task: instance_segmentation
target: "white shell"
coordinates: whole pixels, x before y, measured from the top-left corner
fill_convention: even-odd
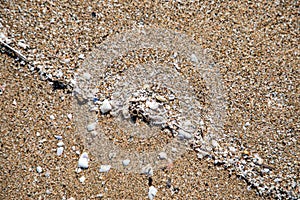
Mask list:
[[[58,147],[57,150],[57,156],[61,156],[63,153],[64,147]]]
[[[112,108],[111,104],[110,103],[107,99],[105,99],[102,104],[100,108],[102,114],[108,113]]]
[[[153,200],[157,192],[157,190],[154,186],[150,186],[149,188],[148,197],[150,200]]]
[[[130,164],[130,160],[128,159],[122,161],[123,166],[128,166]]]
[[[79,159],[78,163],[78,167],[83,169],[87,169],[88,167],[88,161],[89,161],[88,157],[88,153],[84,152],[85,153],[82,153]]]
[[[164,152],[160,152],[159,155],[159,159],[161,159],[162,160],[167,159],[167,154]]]
[[[108,172],[110,170],[111,166],[112,165],[101,165],[99,171],[99,172],[103,173],[101,172]]]
[[[43,170],[42,169],[39,165],[36,169],[36,170],[38,173],[42,173]]]

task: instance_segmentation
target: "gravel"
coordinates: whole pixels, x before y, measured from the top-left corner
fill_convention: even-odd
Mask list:
[[[105,199],[144,199],[150,191],[147,178],[153,178],[153,183],[159,190],[156,194],[155,199],[258,199],[262,198],[283,199],[299,199],[299,156],[299,102],[299,49],[298,6],[297,1],[224,2],[214,1],[188,2],[161,2],[139,1],[128,3],[89,1],[90,2],[74,1],[70,2],[28,1],[3,1],[0,6],[0,39],[1,43],[0,56],[0,124],[0,158],[1,162],[0,179],[0,199],[91,199],[99,194]],[[99,173],[99,166],[104,163],[91,148],[82,142],[84,136],[75,129],[74,113],[70,115],[74,98],[72,91],[75,75],[85,61],[89,61],[94,48],[114,36],[136,27],[150,26],[164,28],[190,35],[206,52],[207,57],[212,57],[213,63],[211,70],[218,68],[223,79],[222,85],[226,94],[226,120],[219,138],[209,138],[211,146],[200,143],[191,144],[189,151],[177,149],[182,155],[173,161],[173,166],[163,165],[156,169],[149,167],[143,171],[143,175],[120,172],[109,167],[103,167],[114,173]],[[160,60],[174,60],[175,54],[166,52],[155,53],[142,50],[124,54],[123,64],[128,66],[147,61],[147,54],[158,56]],[[109,138],[121,147],[136,149],[154,144],[164,146],[168,137],[160,137],[156,143],[149,140],[145,144],[140,140],[127,146],[128,138],[115,137],[121,134],[112,128]],[[154,96],[146,105],[153,111],[158,110],[156,103],[165,105],[169,101],[175,101],[179,96],[166,95]],[[81,177],[73,170],[79,163],[77,152],[88,152],[90,156],[83,159],[83,166],[89,166]],[[199,99],[206,91],[199,81],[195,81],[194,87]],[[57,157],[57,140],[64,139],[64,156]],[[191,54],[187,59],[194,63],[201,62],[201,57]],[[200,80],[191,70],[187,70],[189,81]],[[193,134],[189,142],[200,140],[202,136]],[[113,97],[109,94],[99,99],[100,103]],[[203,120],[203,137],[208,135],[205,129],[207,121]],[[180,63],[174,63],[173,68],[184,70]],[[170,188],[165,188],[166,182],[170,177],[172,181]],[[92,79],[94,74],[85,74],[86,80]],[[115,114],[108,110],[102,118]],[[44,176],[37,175],[43,171],[42,167],[47,170]],[[100,121],[97,125],[102,128],[104,121]],[[90,166],[86,161],[90,159],[93,161]],[[122,66],[120,62],[111,66]],[[94,125],[89,131],[96,130]],[[144,57],[137,56],[140,52]],[[69,146],[76,150],[70,151]]]

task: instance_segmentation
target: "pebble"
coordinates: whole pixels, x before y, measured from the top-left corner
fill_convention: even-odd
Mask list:
[[[128,166],[130,162],[130,160],[128,159],[122,161],[123,166]]]
[[[57,144],[58,147],[60,147],[64,146],[64,143],[61,141],[60,140]]]
[[[110,170],[111,166],[112,165],[101,165],[99,171],[100,173],[107,172]]]
[[[157,192],[157,190],[154,186],[150,186],[149,188],[148,197],[150,200],[153,200]]]
[[[95,130],[96,124],[97,123],[92,123],[87,126],[87,130],[90,132],[94,130]]]
[[[146,165],[148,166],[143,167],[141,171],[141,174],[144,174],[148,176],[152,176],[153,174],[153,169],[150,165]]]
[[[26,49],[30,46],[20,41],[17,43],[18,46],[24,49]]]
[[[80,59],[84,60],[85,58],[84,54],[81,54],[77,57]]]
[[[83,183],[85,183],[83,182],[87,179],[83,176],[82,175],[79,179],[80,182]]]
[[[61,156],[63,153],[64,147],[58,147],[57,150],[57,156]]]
[[[160,152],[159,155],[159,159],[163,160],[167,159],[167,154],[164,152]]]
[[[40,132],[36,132],[36,136],[39,137],[41,135]]]
[[[157,100],[162,102],[166,102],[168,100],[166,98],[160,95],[156,96],[156,98]]]
[[[156,102],[152,101],[146,101],[146,107],[148,107],[153,110],[157,110],[159,106],[160,105]]]
[[[112,107],[108,100],[106,99],[105,99],[100,107],[101,113],[104,114],[109,112],[112,108]]]
[[[83,152],[80,157],[78,163],[78,167],[83,169],[87,169],[88,168],[88,164],[89,160],[88,157],[88,153],[84,152]]]
[[[68,119],[71,120],[72,120],[72,114],[67,114]]]
[[[91,79],[91,75],[88,73],[84,73],[83,76],[86,80],[90,80]]]
[[[191,61],[194,62],[198,62],[198,59],[196,55],[194,54],[192,54],[191,57]]]
[[[55,119],[54,115],[51,115],[49,116],[51,120],[54,120]]]
[[[183,140],[184,139],[191,139],[192,137],[193,136],[189,133],[181,129],[179,129],[178,133],[178,137]]]
[[[62,136],[58,135],[53,136],[58,140],[62,140]]]
[[[36,169],[36,170],[38,173],[42,173],[43,169],[42,171],[42,167],[38,166]]]

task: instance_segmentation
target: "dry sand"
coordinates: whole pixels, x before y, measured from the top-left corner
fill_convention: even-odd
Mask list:
[[[226,3],[205,1],[192,3],[139,1],[119,3],[96,1],[0,1],[0,32],[2,40],[26,56],[29,62],[24,65],[7,52],[7,48],[1,45],[0,68],[0,85],[3,91],[0,95],[0,199],[78,199],[98,199],[97,194],[102,194],[104,199],[147,199],[149,183],[148,177],[133,173],[123,173],[113,169],[106,173],[99,173],[99,167],[102,163],[86,147],[80,134],[76,134],[75,123],[66,116],[73,112],[73,104],[72,88],[53,90],[53,81],[57,80],[69,85],[77,68],[81,68],[84,60],[79,58],[82,53],[87,59],[94,48],[115,34],[143,25],[168,29],[189,35],[204,49],[208,49],[208,53],[220,68],[227,99],[223,144],[236,147],[238,152],[252,156],[257,153],[263,160],[263,168],[271,169],[270,174],[261,175],[260,180],[270,187],[274,186],[273,192],[257,195],[263,185],[255,187],[235,173],[215,164],[213,159],[207,158],[199,160],[195,151],[188,151],[173,162],[173,166],[164,170],[156,170],[152,176],[153,184],[159,191],[154,199],[249,199],[300,198],[299,183],[300,160],[299,137],[299,22],[299,1],[280,2],[259,1],[245,3],[235,1]],[[79,173],[75,172],[79,156],[76,150],[89,152],[89,168]],[[62,156],[56,156],[57,140],[54,135],[62,135],[65,149]],[[29,46],[25,49],[17,43],[21,40]],[[83,176],[87,179],[82,184],[78,179]],[[43,169],[41,173],[36,172],[37,165]],[[172,188],[167,188],[167,182],[170,178]],[[63,76],[55,76],[60,68]],[[52,75],[49,80],[44,80],[46,75]]]

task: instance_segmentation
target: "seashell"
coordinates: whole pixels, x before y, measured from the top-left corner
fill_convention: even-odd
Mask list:
[[[110,103],[107,99],[105,99],[100,107],[101,113],[104,114],[109,112],[112,108],[111,104]]]
[[[84,152],[83,152],[80,157],[78,163],[78,167],[83,169],[87,169],[88,167],[89,158],[88,157],[88,153]]]

